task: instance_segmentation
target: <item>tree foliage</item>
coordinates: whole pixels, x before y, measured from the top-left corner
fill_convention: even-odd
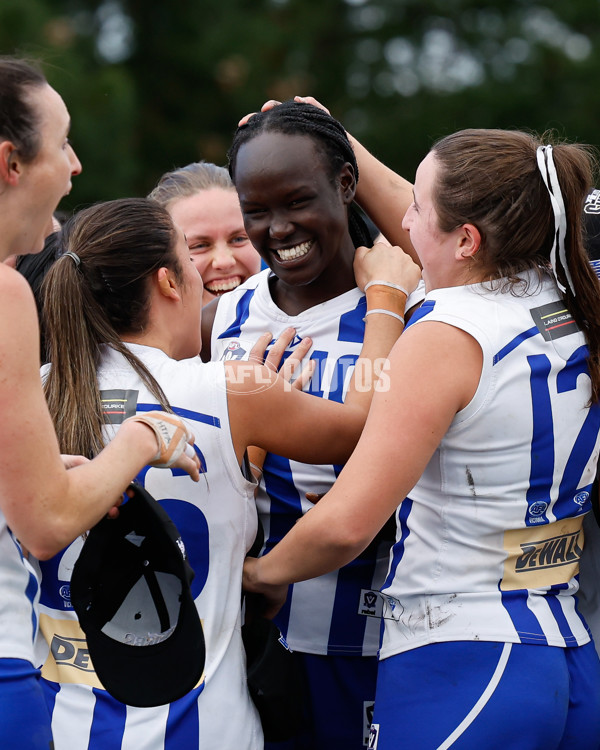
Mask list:
[[[0,7],[0,52],[41,58],[50,81],[64,96],[73,117],[72,137],[85,170],[76,182],[68,208],[112,197],[147,194],[163,171],[202,158],[224,164],[228,145],[239,118],[269,98],[285,99],[296,94],[313,94],[380,158],[409,178],[435,138],[462,127],[516,127],[542,131],[552,128],[568,139],[597,144],[600,91],[596,82],[600,45],[600,3],[596,0],[552,0],[542,3],[523,0],[181,0],[2,0]]]

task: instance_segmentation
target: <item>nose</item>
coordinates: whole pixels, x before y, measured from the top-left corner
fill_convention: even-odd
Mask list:
[[[402,220],[401,226],[404,231],[410,232],[410,217],[414,203],[409,206]]]
[[[212,254],[212,264],[213,268],[221,270],[226,270],[235,266],[236,261],[233,252],[226,242],[222,241],[216,244]]]
[[[269,236],[273,239],[280,240],[289,236],[294,230],[293,223],[289,220],[285,214],[273,215],[269,228]]]
[[[75,176],[79,175],[82,171],[82,166],[72,146],[69,146],[70,150],[71,176]]]

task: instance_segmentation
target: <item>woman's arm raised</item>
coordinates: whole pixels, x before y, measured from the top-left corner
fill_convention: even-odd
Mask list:
[[[230,422],[236,453],[240,459],[248,445],[254,445],[275,453],[308,463],[342,463],[349,457],[361,433],[374,391],[384,383],[386,358],[403,328],[402,314],[408,293],[416,288],[421,271],[403,250],[380,243],[371,249],[358,248],[355,260],[355,273],[359,286],[367,285],[367,312],[364,342],[344,404],[318,398],[291,388],[288,382],[266,366],[245,362],[227,362]],[[382,279],[393,286],[375,283]],[[405,293],[394,287],[405,287]]]
[[[352,560],[368,545],[379,529],[414,486],[457,412],[467,405],[476,391],[482,368],[482,352],[477,342],[465,332],[442,323],[420,323],[402,336],[390,356],[389,387],[384,391],[377,391],[362,435],[354,452],[330,491],[307,513],[269,554],[259,560],[248,560],[245,571],[244,588],[267,595],[278,590],[272,587],[314,577],[342,566]]]
[[[157,437],[151,428],[139,422],[124,423],[116,437],[97,458],[67,471],[61,457],[57,439],[44,396],[39,374],[39,336],[37,314],[30,287],[22,276],[7,267],[0,267],[0,319],[4,322],[0,329],[0,413],[3,419],[0,434],[0,506],[12,531],[35,556],[42,559],[53,555],[94,524],[119,502],[120,495],[139,470],[148,463],[157,460]],[[198,478],[197,460],[181,454],[176,464]]]

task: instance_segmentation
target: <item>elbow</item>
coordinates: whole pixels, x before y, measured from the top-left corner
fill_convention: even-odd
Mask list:
[[[48,546],[43,546],[38,547],[28,548],[28,551],[37,559],[41,561],[45,561],[51,559],[60,549],[49,548]]]
[[[339,568],[349,563],[365,550],[371,541],[371,537],[366,534],[364,529],[348,524],[343,524],[331,528],[330,539],[326,542],[326,546],[333,552],[335,557],[340,561]]]
[[[47,560],[53,557],[67,545],[62,541],[54,541],[51,539],[46,537],[45,539],[33,540],[23,545],[28,552],[37,559],[41,561]]]
[[[64,531],[57,527],[50,524],[41,529],[28,529],[27,533],[19,537],[19,541],[26,551],[39,560],[44,561],[53,557],[67,546],[73,539],[65,537]]]

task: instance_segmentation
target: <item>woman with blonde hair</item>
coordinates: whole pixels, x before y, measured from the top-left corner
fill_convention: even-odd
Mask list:
[[[234,289],[260,270],[261,261],[258,253],[251,243],[245,230],[236,190],[227,170],[210,162],[201,161],[192,163],[164,174],[148,197],[166,207],[173,219],[183,230],[195,265],[204,281],[203,305]]]

